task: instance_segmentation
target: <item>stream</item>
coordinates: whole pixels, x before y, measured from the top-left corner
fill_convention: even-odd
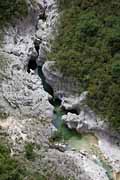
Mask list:
[[[64,125],[62,121],[62,115],[68,114],[67,113],[67,111],[66,111],[60,107],[61,103],[61,101],[57,98],[54,97],[54,94],[52,89],[48,83],[46,81],[42,71],[42,67],[40,65],[38,68],[38,74],[42,81],[43,86],[44,90],[48,92],[52,97],[49,101],[54,107],[53,118],[52,124],[58,129],[58,131],[60,130],[63,136],[63,140],[60,140],[60,144],[61,143],[67,144],[67,149],[70,150],[74,150],[78,152],[80,151],[85,152],[92,156],[94,156],[96,157],[95,162],[104,168],[109,179],[110,180],[120,180],[120,173],[114,173],[111,167],[100,150],[98,146],[99,144],[98,138],[92,133],[84,134],[80,134],[73,130],[71,130]]]

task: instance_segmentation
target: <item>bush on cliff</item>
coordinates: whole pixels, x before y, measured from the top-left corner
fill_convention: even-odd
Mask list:
[[[103,1],[95,0],[58,0],[60,11],[62,11],[60,23],[59,27],[59,31],[53,44],[51,53],[49,54],[49,58],[56,61],[56,66],[66,75],[75,77],[79,82],[81,91],[85,90],[89,90],[88,100],[88,104],[93,110],[106,119],[109,119],[112,125],[117,128],[120,128],[120,0],[101,0]]]
[[[25,157],[29,160],[34,160],[35,156],[34,149],[34,145],[31,143],[27,143],[25,146]]]
[[[4,144],[0,144],[0,180],[22,180],[25,175],[25,171],[23,165],[18,161],[10,157],[10,152],[9,148],[5,145]]]

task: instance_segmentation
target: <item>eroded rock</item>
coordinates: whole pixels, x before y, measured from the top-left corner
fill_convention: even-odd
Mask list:
[[[37,46],[39,48],[41,42],[41,46],[46,42],[42,41],[42,42],[34,35],[37,34],[36,29],[36,24],[39,24],[37,31],[39,31],[44,27],[40,25],[40,21],[48,26],[44,26],[45,36],[47,38],[51,29],[52,32],[53,21],[49,20],[54,16],[54,20],[56,14],[52,14],[56,12],[55,3],[54,1],[46,1],[47,4],[45,6],[45,2],[41,0],[33,2],[28,1],[29,15],[24,20],[16,22],[16,26],[10,26],[5,30],[4,34],[4,39],[1,51],[10,61],[6,69],[2,74],[2,76],[7,76],[1,81],[1,85],[0,102],[1,100],[0,108],[0,112],[4,112],[10,115],[20,116],[45,117],[50,117],[51,120],[53,108],[50,104],[48,100],[48,94],[44,90],[40,79],[35,71],[37,65],[36,62],[39,54],[42,54],[41,49],[36,49]],[[46,22],[42,19],[39,20],[39,15],[44,11],[47,17]],[[42,39],[44,39],[44,35],[41,33]],[[45,44],[44,48],[47,46]]]
[[[84,110],[78,115],[70,113],[69,113],[66,115],[62,116],[63,120],[68,127],[68,128],[76,130],[79,133],[94,133],[95,135],[98,139],[98,147],[102,155],[101,155],[103,159],[107,160],[108,164],[112,167],[113,171],[118,172],[120,171],[120,146],[118,143],[120,142],[118,136],[119,138],[119,135],[115,136],[115,133],[111,131],[110,130],[106,124],[95,116],[95,114],[89,110],[90,111],[86,111]]]
[[[80,154],[82,153],[78,153],[71,151],[66,151],[63,153],[60,152],[56,150],[49,150],[45,158],[44,157],[44,162],[49,162],[54,169],[55,166],[56,171],[60,174],[64,176],[70,177],[74,177],[75,179],[76,180],[109,180],[108,176],[107,175],[105,170],[100,166],[96,164],[93,160],[89,158],[85,155]]]

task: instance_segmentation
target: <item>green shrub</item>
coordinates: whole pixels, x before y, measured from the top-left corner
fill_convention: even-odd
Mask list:
[[[10,157],[10,152],[9,148],[5,145],[4,144],[0,144],[0,180],[23,180],[23,178],[25,175],[25,173],[24,166],[16,160]]]
[[[119,80],[118,84],[120,81],[120,55],[117,56],[117,55],[113,58],[112,69],[112,74],[113,78],[119,79]]]
[[[29,160],[34,160],[35,156],[34,149],[34,145],[31,143],[27,143],[25,146],[25,157]]]

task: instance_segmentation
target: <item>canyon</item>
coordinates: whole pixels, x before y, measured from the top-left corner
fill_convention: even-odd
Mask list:
[[[84,103],[87,95],[86,91],[80,94],[76,91],[77,83],[71,85],[72,80],[63,76],[63,74],[54,68],[54,61],[48,61],[46,53],[51,51],[51,41],[54,41],[54,35],[57,30],[57,23],[59,20],[59,14],[57,2],[54,0],[36,0],[33,4],[31,0],[27,0],[29,12],[27,17],[22,20],[18,20],[15,26],[10,25],[3,30],[4,38],[0,47],[0,57],[1,61],[0,76],[0,128],[1,134],[5,134],[11,149],[11,156],[15,156],[20,154],[24,154],[24,146],[26,142],[30,142],[40,146],[41,148],[36,150],[38,157],[32,164],[32,168],[38,171],[42,169],[46,166],[50,169],[65,177],[72,177],[76,180],[120,180],[120,138],[119,133],[110,128],[108,124],[101,119]],[[67,140],[53,141],[49,141],[59,129],[62,123],[65,127],[64,131],[71,130],[75,131],[77,133]],[[57,122],[59,126],[55,126]]]

